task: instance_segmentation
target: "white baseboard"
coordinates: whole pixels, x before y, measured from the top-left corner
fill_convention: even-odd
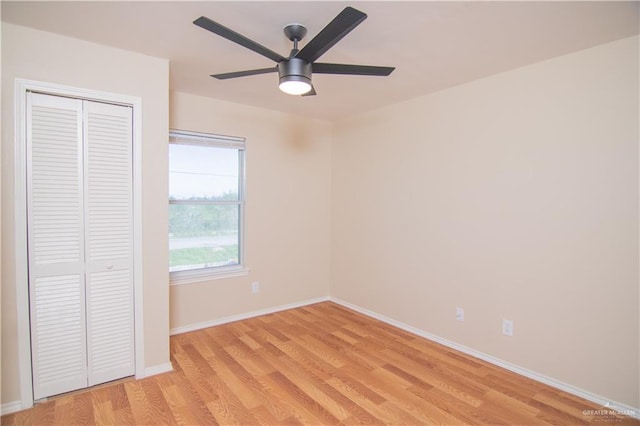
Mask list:
[[[305,306],[330,300],[329,296],[324,296],[318,298],[282,305],[230,316],[214,320],[197,323],[184,326],[177,327],[170,329],[170,335],[174,335],[189,332],[233,322],[247,319],[269,314]]]
[[[145,373],[145,377],[153,376],[155,375],[173,371],[173,368],[171,362],[161,364],[145,368],[144,375]]]
[[[3,403],[0,407],[0,415],[5,415],[17,412],[22,410],[23,409],[21,401],[11,401],[13,402]]]
[[[640,419],[640,408],[634,407],[605,398],[574,386],[535,372],[473,349],[456,343],[377,313],[334,297],[330,297],[329,300],[335,303],[365,315],[419,336],[500,367],[582,398],[594,402],[599,405],[636,419]]]

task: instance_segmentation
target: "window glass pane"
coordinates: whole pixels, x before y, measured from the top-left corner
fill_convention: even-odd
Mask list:
[[[240,264],[239,247],[239,217],[240,209],[239,205],[206,205],[170,204],[169,209],[169,237],[170,259],[170,271],[179,271],[210,267],[215,267]]]
[[[169,144],[169,151],[169,190],[170,200],[238,200],[239,198],[240,150],[236,149],[191,145]]]

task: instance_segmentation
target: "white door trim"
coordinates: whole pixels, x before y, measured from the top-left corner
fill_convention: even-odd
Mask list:
[[[133,110],[133,184],[134,270],[135,372],[136,378],[145,377],[144,352],[142,247],[142,100],[138,97],[111,93],[22,79],[15,79],[15,120],[14,124],[15,150],[15,244],[14,249],[16,261],[16,290],[20,392],[22,409],[30,408],[34,404],[32,379],[29,313],[27,238],[26,145],[26,96],[29,91],[132,106]]]

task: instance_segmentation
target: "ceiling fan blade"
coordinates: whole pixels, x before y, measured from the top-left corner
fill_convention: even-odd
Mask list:
[[[232,72],[212,75],[210,76],[221,80],[242,77],[263,74],[269,73],[277,71],[277,67],[272,67],[268,68],[256,69],[251,70]]]
[[[317,94],[314,87],[313,88],[313,84],[312,87],[310,91],[303,94],[300,96],[315,96]]]
[[[311,40],[304,47],[295,57],[301,58],[309,62],[313,62],[321,56],[334,45],[344,37],[358,25],[367,18],[366,14],[351,7],[347,7],[339,14]]]
[[[222,37],[228,40],[236,43],[251,50],[268,58],[276,62],[279,62],[286,59],[286,58],[276,52],[275,52],[220,24],[206,17],[202,16],[193,22],[193,23],[198,26]]]
[[[388,76],[396,68],[392,67],[374,66],[342,64],[321,63],[312,63],[312,72],[319,74],[340,74],[357,75],[380,76]]]

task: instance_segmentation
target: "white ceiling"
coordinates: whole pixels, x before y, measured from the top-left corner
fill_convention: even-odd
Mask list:
[[[172,91],[180,91],[328,120],[386,105],[557,56],[637,34],[639,30],[639,2],[577,2],[462,2],[398,1],[344,2],[323,1],[243,2],[185,1],[163,2],[56,2],[3,1],[1,20],[171,60],[170,84]],[[388,77],[314,75],[313,80],[318,95],[313,97],[293,97],[278,91],[276,73],[222,81],[211,78],[209,74],[268,67],[273,64],[270,60],[193,25],[192,20],[204,15],[286,56],[291,48],[291,42],[285,38],[281,30],[287,23],[303,23],[309,31],[301,46],[315,35],[346,6],[352,6],[368,14],[368,18],[323,56],[319,61],[372,65],[395,66],[396,70]]]

